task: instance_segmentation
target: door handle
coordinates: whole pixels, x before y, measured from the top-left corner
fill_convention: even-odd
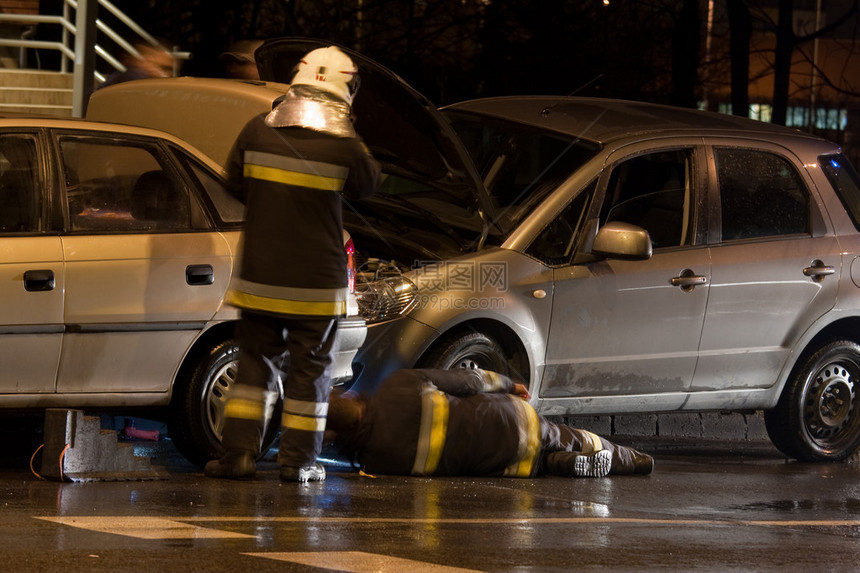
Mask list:
[[[703,285],[707,283],[707,276],[697,275],[690,269],[684,269],[679,276],[673,277],[670,282],[674,286],[680,287],[683,292],[690,292],[697,286]]]
[[[825,265],[822,260],[815,259],[810,266],[803,269],[803,274],[808,277],[812,278],[813,282],[820,282],[827,276],[835,274],[836,270],[833,266]]]
[[[49,291],[55,289],[55,280],[54,271],[47,269],[35,270],[26,271],[23,277],[25,290],[31,292]]]
[[[200,265],[190,265],[186,267],[186,281],[188,285],[195,286],[202,286],[214,284],[214,271],[212,266],[207,264],[202,264]]]

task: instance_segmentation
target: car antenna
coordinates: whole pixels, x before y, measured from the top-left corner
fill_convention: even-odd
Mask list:
[[[603,73],[600,73],[593,78],[587,82],[578,87],[563,97],[570,97],[581,91],[590,85],[594,83],[600,79],[603,75]],[[551,113],[553,109],[558,104],[554,104],[546,107],[541,110],[541,115],[545,117]]]

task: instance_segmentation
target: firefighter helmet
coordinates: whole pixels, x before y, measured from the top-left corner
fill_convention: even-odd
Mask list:
[[[349,57],[336,47],[332,46],[324,48],[315,49],[304,56],[298,65],[292,80],[292,85],[306,85],[323,90],[343,100],[350,105],[358,88],[359,79],[356,66]]]

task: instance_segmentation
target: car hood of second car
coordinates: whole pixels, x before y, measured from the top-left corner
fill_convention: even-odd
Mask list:
[[[352,58],[359,69],[360,87],[353,106],[356,130],[386,171],[410,177],[432,184],[463,203],[470,204],[484,215],[484,220],[492,220],[492,208],[480,178],[467,152],[453,129],[434,105],[397,75],[378,63],[346,47],[336,46]],[[255,53],[262,80],[289,83],[296,67],[303,56],[312,50],[335,45],[321,40],[306,38],[279,38],[266,41]]]

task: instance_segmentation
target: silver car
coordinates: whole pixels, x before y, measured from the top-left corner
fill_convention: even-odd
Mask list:
[[[359,304],[368,323],[367,339],[355,360],[353,387],[370,393],[386,374],[403,367],[482,367],[509,373],[529,384],[536,409],[545,415],[567,415],[715,410],[763,410],[771,440],[788,456],[809,460],[846,459],[860,446],[860,410],[856,385],[860,364],[860,181],[837,145],[800,132],[735,117],[627,101],[558,97],[507,97],[465,102],[437,110],[392,72],[347,49],[360,66],[363,90],[356,100],[357,129],[384,166],[386,177],[376,196],[346,208],[345,223],[359,249]],[[282,39],[267,42],[256,52],[262,78],[284,83],[301,55],[321,44],[311,40]],[[155,98],[170,93],[140,81]]]
[[[507,97],[459,103],[438,112],[394,75],[353,53],[362,71],[362,99],[357,100],[357,126],[378,157],[389,164],[388,177],[375,197],[354,208],[349,231],[371,259],[365,262],[366,275],[373,279],[358,296],[370,323],[367,340],[357,356],[355,387],[369,392],[390,371],[404,367],[481,367],[504,371],[529,383],[536,408],[545,415],[763,409],[771,441],[789,456],[806,460],[846,459],[860,444],[860,180],[837,145],[796,131],[734,117],[626,101],[556,97]],[[263,77],[280,80],[309,43],[286,40],[266,43],[258,53]]]
[[[0,409],[40,409],[52,407],[114,410],[140,408],[168,419],[171,438],[188,459],[200,463],[219,455],[224,403],[234,376],[237,352],[233,331],[238,311],[222,302],[233,271],[244,212],[243,205],[225,191],[220,166],[186,143],[168,134],[146,129],[70,120],[0,118],[0,309]],[[363,321],[354,317],[342,320],[335,376],[347,380],[351,375],[351,361],[367,330]]]

